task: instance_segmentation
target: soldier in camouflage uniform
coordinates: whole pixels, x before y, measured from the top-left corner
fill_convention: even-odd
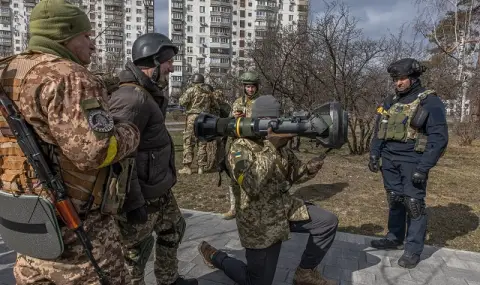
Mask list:
[[[205,112],[210,113],[217,108],[213,106],[215,102],[210,86],[204,84],[204,77],[200,74],[195,74],[193,80],[193,86],[186,90],[186,91],[179,99],[179,104],[186,108],[186,112],[187,116],[185,122],[185,127],[183,135],[183,163],[184,167],[178,172],[181,174],[192,174],[191,166],[193,159],[196,140],[194,132],[194,122],[200,112]],[[198,174],[202,174],[206,170],[207,162],[207,143],[198,141],[198,148],[197,158],[198,170]]]
[[[30,36],[28,51],[5,59],[1,60],[1,82],[9,97],[14,101],[27,122],[31,125],[42,144],[49,144],[53,150],[51,156],[59,163],[52,166],[61,173],[66,186],[67,193],[83,221],[85,229],[92,242],[94,257],[105,273],[109,274],[111,284],[125,284],[125,274],[123,258],[119,242],[119,235],[112,216],[100,214],[101,195],[99,201],[94,193],[106,183],[104,174],[106,167],[121,160],[135,150],[139,142],[139,132],[135,125],[127,122],[114,122],[107,106],[107,92],[100,80],[84,67],[90,63],[90,57],[95,48],[88,16],[77,7],[60,0],[44,0],[35,6],[31,13],[29,30]],[[65,247],[63,254],[55,260],[44,260],[19,253],[13,270],[17,285],[32,284],[53,284],[62,285],[99,284],[99,277],[84,252],[84,248],[74,233],[66,228],[59,217],[59,223]],[[16,167],[25,167],[26,163],[25,157],[19,154],[20,148],[6,132],[8,126],[3,119],[1,125],[2,138],[1,144],[9,143],[17,151],[2,154],[1,171],[2,191],[7,191],[43,194],[42,189],[34,182],[36,178]],[[95,199],[87,218],[85,206],[93,195]],[[22,174],[13,176],[5,175],[13,171]]]
[[[168,94],[162,90],[166,88],[168,75],[173,71],[173,57],[178,53],[178,49],[166,35],[155,33],[148,33],[136,38],[132,48],[132,62],[127,63],[124,70],[119,74],[120,88],[113,93],[109,102],[114,116],[119,120],[133,121],[138,127],[141,134],[140,142],[136,155],[136,177],[132,178],[131,188],[141,188],[141,195],[128,195],[123,209],[126,213],[127,221],[119,220],[118,224],[121,230],[121,235],[128,274],[127,281],[129,285],[145,285],[144,277],[145,265],[155,247],[154,274],[158,285],[194,285],[198,284],[197,280],[180,277],[178,271],[177,251],[185,230],[186,224],[175,199],[172,190],[177,180],[175,164],[175,147],[165,124],[166,109],[168,105]],[[156,242],[153,235],[154,231],[157,236]]]
[[[335,237],[338,221],[335,215],[316,206],[290,196],[289,191],[293,183],[302,183],[314,177],[322,167],[325,153],[303,164],[286,145],[293,135],[272,133],[270,128],[267,138],[254,139],[240,138],[234,141],[229,151],[227,166],[230,174],[239,185],[240,190],[236,195],[236,221],[242,246],[246,248],[246,264],[214,248],[204,241],[197,247],[207,265],[221,269],[235,282],[240,285],[254,284],[269,285],[273,282],[282,242],[290,238],[290,232],[310,233],[310,237],[300,263],[294,275],[293,284],[302,285],[329,285],[338,283],[325,280],[316,268],[325,256]],[[272,96],[261,96],[254,102],[251,117],[280,117],[280,103]]]
[[[235,100],[232,106],[232,111],[231,115],[236,118],[241,117],[250,117],[251,113],[251,109],[254,101],[259,95],[258,91],[259,87],[260,81],[258,74],[251,72],[244,72],[240,77],[240,81],[242,82],[244,89],[244,94],[240,97]],[[229,187],[229,195],[230,207],[229,211],[223,214],[224,219],[228,219],[227,220],[235,218],[235,197],[234,193],[239,192],[239,187],[235,181],[231,180]],[[226,149],[233,143],[233,138],[229,138],[226,144],[227,144]]]
[[[225,147],[226,139],[218,138],[213,141],[207,143],[207,154],[208,158],[207,169],[212,169],[216,168],[219,162],[225,154]],[[229,117],[231,112],[231,108],[229,104],[225,100],[223,93],[221,90],[218,89],[213,92],[213,96],[216,103],[215,106],[219,108],[216,110],[212,110],[212,114],[213,114],[221,118],[225,118]]]

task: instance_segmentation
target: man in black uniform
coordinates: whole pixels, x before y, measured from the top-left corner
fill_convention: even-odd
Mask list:
[[[425,69],[416,59],[404,58],[391,64],[387,69],[395,84],[395,95],[389,96],[377,110],[376,126],[371,146],[369,166],[370,171],[377,172],[381,169],[389,205],[388,233],[384,239],[372,241],[372,247],[380,249],[402,249],[406,236],[405,251],[397,263],[401,266],[407,268],[414,268],[420,260],[420,255],[423,251],[427,225],[426,207],[425,202],[427,180],[429,171],[434,167],[448,145],[448,130],[444,104],[433,90],[427,90],[423,87],[419,78]],[[381,167],[378,161],[382,158]]]

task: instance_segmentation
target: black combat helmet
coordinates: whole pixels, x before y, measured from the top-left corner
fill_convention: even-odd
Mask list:
[[[426,67],[420,64],[417,60],[410,58],[404,58],[394,62],[388,66],[387,71],[392,78],[396,78],[404,76],[415,78],[417,78],[426,71]]]
[[[193,75],[192,83],[204,83],[204,76],[201,74],[197,73]]]
[[[138,66],[151,68],[159,65],[169,60],[178,53],[178,47],[174,45],[170,39],[166,36],[162,34],[158,33],[148,33],[143,35],[142,35],[136,39],[132,47],[132,59],[134,64]]]

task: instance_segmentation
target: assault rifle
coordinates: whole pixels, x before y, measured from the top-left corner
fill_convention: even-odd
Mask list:
[[[94,258],[92,252],[93,247],[89,238],[84,230],[82,221],[67,194],[65,185],[59,173],[55,173],[50,166],[50,165],[34,135],[33,131],[16,107],[13,101],[9,97],[0,83],[0,111],[7,122],[21,149],[34,170],[37,177],[43,186],[54,199],[53,203],[59,215],[67,227],[75,233],[84,248],[84,251],[94,268],[100,279],[101,285],[109,285],[108,276],[100,267]]]

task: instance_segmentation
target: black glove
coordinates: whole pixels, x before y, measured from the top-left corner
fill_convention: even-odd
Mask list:
[[[148,217],[147,210],[146,206],[142,206],[142,207],[135,209],[129,212],[128,211],[126,215],[127,217],[127,222],[131,224],[143,224],[147,222],[148,221]]]
[[[370,158],[368,166],[370,171],[375,173],[379,171],[380,168],[379,163],[379,158],[375,155],[370,155]]]
[[[427,174],[419,171],[415,171],[412,176],[412,182],[415,184],[422,184],[426,182],[427,178]]]

